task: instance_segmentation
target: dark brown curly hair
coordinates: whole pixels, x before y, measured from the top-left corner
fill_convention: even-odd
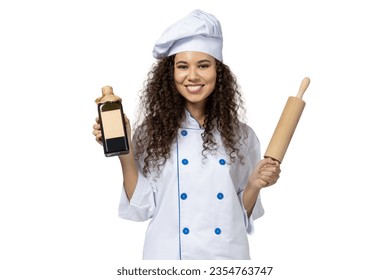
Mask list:
[[[149,174],[153,168],[160,169],[171,155],[171,147],[177,136],[181,124],[185,116],[185,100],[176,89],[174,78],[174,55],[157,60],[148,74],[140,99],[139,114],[136,126],[136,159],[144,158],[143,175]],[[240,128],[240,117],[244,118],[244,108],[240,90],[235,76],[231,71],[229,67],[216,59],[217,79],[215,88],[206,101],[204,130],[202,134],[203,144],[202,154],[205,159],[208,152],[216,150],[217,144],[212,131],[219,131],[226,152],[229,156],[230,162],[234,162],[237,158],[242,160],[239,150],[242,138],[247,136],[245,130],[243,134],[238,132]]]

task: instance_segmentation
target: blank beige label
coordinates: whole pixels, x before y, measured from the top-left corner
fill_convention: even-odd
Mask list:
[[[122,122],[121,111],[119,110],[113,110],[109,111],[101,112],[102,121],[103,125],[105,139],[109,139],[119,137],[124,137],[124,131]]]

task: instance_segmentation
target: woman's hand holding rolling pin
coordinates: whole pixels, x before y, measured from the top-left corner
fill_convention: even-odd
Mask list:
[[[276,183],[279,177],[281,171],[279,162],[270,158],[266,158],[262,160],[261,160],[255,168],[250,176],[248,180],[248,187],[259,189],[270,186]]]

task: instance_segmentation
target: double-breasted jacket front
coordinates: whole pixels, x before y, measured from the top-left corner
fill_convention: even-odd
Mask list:
[[[207,158],[202,155],[203,143],[201,135],[204,131],[193,117],[186,110],[186,117],[179,130],[172,148],[171,156],[166,162],[159,173],[153,173],[146,177],[139,173],[135,192],[129,202],[123,188],[119,206],[119,216],[125,219],[136,221],[145,221],[151,219],[146,233],[143,259],[250,259],[247,234],[253,233],[253,220],[263,215],[264,211],[259,196],[251,215],[248,219],[242,200],[242,194],[250,174],[260,160],[260,144],[254,132],[249,126],[241,124],[240,133],[247,130],[247,137],[243,138],[240,152],[243,156],[243,163],[238,160],[231,162],[223,147],[219,133],[213,133],[219,146],[217,150],[207,154]],[[142,161],[138,160],[138,168],[142,171]]]

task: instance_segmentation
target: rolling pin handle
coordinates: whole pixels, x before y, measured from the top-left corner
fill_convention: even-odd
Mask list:
[[[308,87],[310,83],[310,79],[307,77],[306,77],[302,80],[297,96],[298,98],[302,99],[303,95]]]

